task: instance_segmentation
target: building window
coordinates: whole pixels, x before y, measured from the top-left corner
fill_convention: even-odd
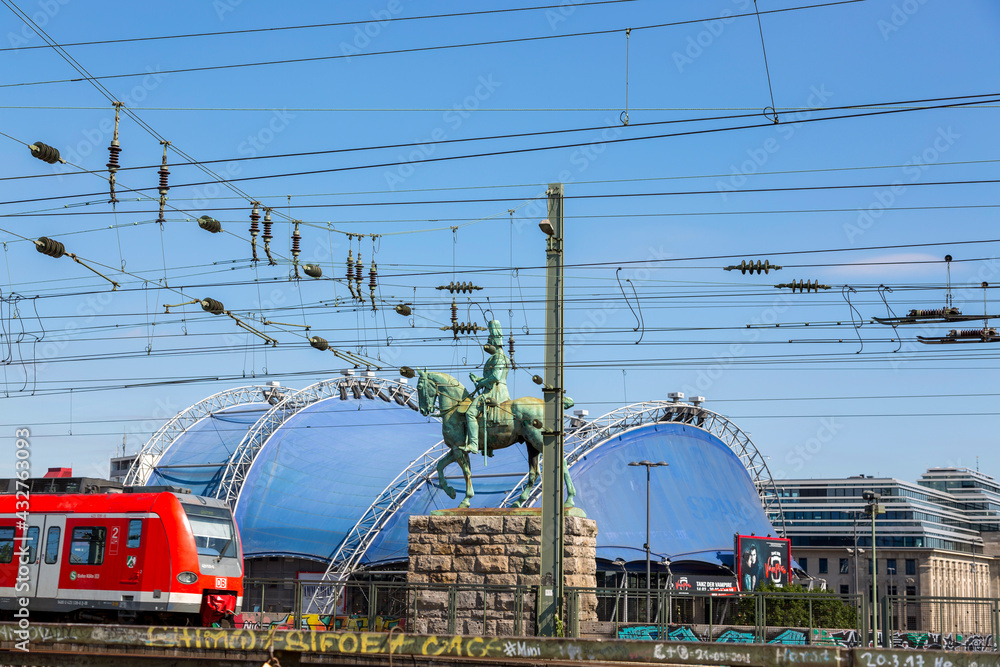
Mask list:
[[[808,572],[808,559],[806,558],[800,558],[798,561],[803,571]]]
[[[918,629],[917,626],[917,616],[907,616],[907,630],[913,631]]]
[[[916,575],[916,559],[905,559],[905,575]]]
[[[906,589],[906,595],[909,596],[916,596],[916,587],[913,585],[907,585],[905,591]],[[912,629],[914,628],[909,628]]]
[[[824,558],[819,558],[819,573],[824,574],[828,573],[828,559]]]
[[[896,563],[896,559],[886,559],[886,574],[893,575],[897,574]]]
[[[845,584],[841,584],[840,587],[840,594],[843,595],[849,595],[849,585]]]
[[[849,560],[846,558],[839,558],[839,574],[849,574]]]
[[[897,594],[897,589],[896,585],[892,584],[888,584],[890,585],[887,585],[887,595],[890,596],[896,596]]]
[[[871,558],[869,558],[868,560],[867,558],[868,564],[869,575],[873,574],[873,562]]]
[[[102,527],[80,527],[73,529],[71,537],[70,554],[70,564],[76,564],[99,565],[103,563],[106,529]]]

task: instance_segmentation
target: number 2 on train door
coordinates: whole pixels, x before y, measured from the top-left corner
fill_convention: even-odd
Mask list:
[[[119,542],[120,526],[113,526],[111,529],[111,535],[109,545],[109,555],[114,556],[118,555]]]

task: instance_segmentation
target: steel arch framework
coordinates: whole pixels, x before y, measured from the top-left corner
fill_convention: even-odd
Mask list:
[[[246,477],[256,458],[269,438],[283,423],[303,409],[322,400],[336,397],[346,401],[349,396],[359,399],[363,397],[370,399],[380,398],[386,401],[394,401],[401,405],[417,409],[415,391],[405,383],[369,376],[361,377],[348,376],[340,378],[322,381],[286,396],[263,415],[246,434],[234,451],[228,462],[216,494],[235,510]]]
[[[379,532],[414,493],[425,484],[431,484],[438,461],[450,451],[442,439],[414,461],[389,484],[367,510],[332,556],[320,582],[336,586],[336,582],[354,570]],[[323,586],[317,587],[305,610],[319,609],[319,613],[329,613],[336,602],[337,595],[323,595]],[[588,423],[579,419],[566,417],[565,421],[567,433],[573,433]]]
[[[574,432],[572,440],[567,440],[566,462],[570,468],[581,458],[587,455],[614,436],[631,429],[654,423],[682,423],[702,429],[721,440],[740,459],[754,483],[766,515],[781,535],[785,535],[785,522],[778,492],[765,460],[748,435],[726,417],[697,405],[678,402],[653,401],[632,404],[613,411],[584,424]],[[501,503],[501,507],[510,506],[523,489],[528,480],[526,474]],[[541,486],[539,482],[530,492],[526,505],[537,501],[541,493]]]
[[[215,413],[232,407],[254,403],[264,403],[276,388],[272,386],[260,385],[250,385],[217,393],[192,405],[169,420],[144,444],[123,480],[126,485],[145,485],[153,472],[160,458],[177,438],[199,421]]]

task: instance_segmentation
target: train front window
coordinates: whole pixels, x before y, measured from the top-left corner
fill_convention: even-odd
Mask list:
[[[189,520],[193,533],[198,554],[219,557],[236,557],[236,538],[230,513],[227,509],[211,507],[198,507],[185,504],[184,508]]]

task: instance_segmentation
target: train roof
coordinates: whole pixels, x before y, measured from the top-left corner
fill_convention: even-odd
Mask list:
[[[96,478],[80,477],[76,478],[30,478],[26,480],[10,479],[0,479],[0,505],[17,497],[17,491],[27,491],[30,511],[55,511],[82,508],[81,501],[85,502],[85,509],[92,511],[140,511],[152,509],[153,505],[165,495],[174,496],[182,504],[201,506],[226,507],[225,503],[218,499],[192,495],[189,489],[167,485],[149,486],[125,486],[120,483]]]

